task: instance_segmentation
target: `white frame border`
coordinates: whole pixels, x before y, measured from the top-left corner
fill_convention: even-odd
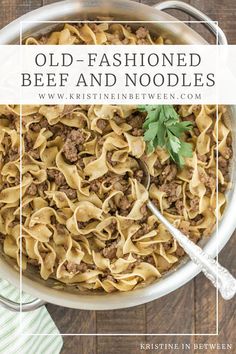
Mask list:
[[[100,333],[63,333],[55,334],[33,333],[22,333],[22,295],[23,291],[22,256],[22,139],[20,139],[20,335],[27,336],[89,336],[219,336],[219,293],[217,289],[218,287],[218,267],[217,270],[217,277],[216,300],[216,333],[144,333],[106,333],[108,334]],[[189,24],[194,23],[201,24],[208,23],[212,23],[216,24],[217,28],[216,39],[216,45],[218,46],[219,31],[218,22],[213,20],[205,21],[192,20],[186,21],[139,21],[120,21],[105,21],[107,23],[123,23],[127,24],[132,23],[179,23],[181,22]],[[76,23],[104,23],[104,21],[88,21],[89,20],[82,21],[78,20],[78,21],[24,21],[20,21],[20,46],[22,45],[23,33],[23,23],[47,23],[51,24]],[[216,210],[218,210],[218,151],[219,153],[218,147],[219,143],[218,138],[218,124],[216,126],[217,134],[216,132],[217,138],[216,169]],[[216,258],[218,262],[219,244],[219,234],[218,230],[219,226],[219,221],[218,214],[217,212],[216,219],[217,250]],[[22,137],[22,104],[20,104],[20,134]],[[218,104],[216,104],[216,119],[218,123],[218,106]],[[218,91],[216,85],[216,94],[218,99]],[[218,59],[219,55],[217,55],[216,61],[218,65]],[[22,62],[22,56],[20,55],[21,64]],[[20,94],[22,97],[22,89]]]

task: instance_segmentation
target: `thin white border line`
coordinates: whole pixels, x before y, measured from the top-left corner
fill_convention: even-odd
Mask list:
[[[199,21],[195,20],[185,21],[178,20],[168,21],[126,21],[125,20],[119,21],[120,20],[113,21],[109,20],[99,21],[94,20],[92,21],[87,20],[79,21],[81,20],[73,21],[68,20],[62,21],[42,21],[38,20],[32,21],[24,20],[19,22],[24,23],[59,23],[57,24],[64,23],[88,23],[132,23],[176,23],[213,23],[217,24],[219,22],[217,21],[210,20],[208,21]]]
[[[215,333],[208,333],[210,334],[202,333],[193,334],[187,333],[188,334],[182,333],[184,334],[174,333],[169,333],[171,334],[163,333],[164,334],[158,333],[132,333],[127,334],[125,333],[98,333],[100,334],[95,333],[91,333],[87,334],[83,333],[79,334],[69,334],[65,333],[53,334],[54,333],[47,334],[43,333],[39,334],[35,333],[22,333],[22,335],[27,336],[74,336],[217,336],[217,334]]]
[[[23,280],[22,267],[23,269],[22,254],[22,159],[23,155],[22,136],[22,104],[20,104],[20,334],[22,334],[22,327],[23,329],[22,322],[22,307],[23,301],[22,297],[23,293]],[[22,44],[22,23],[20,23],[20,64],[22,68],[22,50],[21,52]],[[22,88],[20,88],[20,96],[22,99]]]
[[[78,334],[65,334],[59,333],[57,334],[23,333],[20,330],[20,335],[31,336],[91,336],[219,336],[218,325],[218,292],[216,288],[217,300],[217,319],[217,328],[216,333],[165,333],[164,334],[158,333],[143,334],[137,333],[138,334],[131,333],[127,334],[113,333],[103,334],[99,333],[91,334],[86,334],[82,333]],[[20,290],[21,294],[20,299],[20,319],[22,316],[22,285],[23,281],[22,272],[22,149],[22,139],[20,138],[20,197],[20,225],[21,223],[20,232]],[[218,21],[196,21],[198,20],[190,21],[182,21],[177,21],[105,21],[107,23],[182,23],[215,23],[217,26],[217,46],[218,44]],[[22,34],[23,30],[22,25],[25,23],[54,23],[58,24],[63,23],[104,23],[104,21],[82,21],[78,20],[79,21],[20,21],[20,47],[22,44]],[[22,103],[20,106],[20,136],[22,132]],[[216,222],[217,232],[218,236],[218,214],[217,212]],[[218,197],[217,199],[216,206],[218,211]],[[217,105],[217,118],[218,116],[218,103]],[[218,139],[217,141],[217,154],[218,152]],[[218,250],[218,241],[217,243],[217,252]],[[218,281],[218,273],[217,275],[217,283]],[[217,161],[217,167],[218,165],[218,159]],[[218,259],[218,253],[217,255],[217,261]],[[218,168],[217,173],[218,175]],[[22,326],[22,320],[21,323]]]
[[[219,107],[218,103],[216,105],[216,137],[217,141],[216,148],[216,211],[217,209],[216,218],[216,234],[217,254],[216,259],[218,263],[219,255],[219,203],[219,198],[218,194],[219,190],[219,173],[218,169],[219,165],[218,163],[219,155],[219,120],[218,113]],[[219,298],[218,283],[219,279],[218,274],[219,270],[217,266],[217,274],[216,285],[217,283],[216,292],[216,332],[218,336],[219,334]],[[216,72],[218,72],[219,54],[219,33],[218,20],[217,23],[216,40],[217,50],[216,63],[217,67],[216,68]],[[218,100],[219,95],[218,90],[218,85],[216,85],[216,99],[217,97],[216,103]]]

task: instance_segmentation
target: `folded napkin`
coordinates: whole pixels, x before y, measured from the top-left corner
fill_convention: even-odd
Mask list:
[[[56,326],[45,307],[40,308],[34,311],[21,314],[4,309],[0,306],[0,354],[55,354],[60,353],[63,343],[62,338]],[[9,299],[16,302],[20,302],[20,291],[6,281],[0,279],[0,294]],[[28,302],[33,300],[32,296],[28,295],[24,293],[22,296],[22,302]],[[20,316],[22,316],[22,327],[20,330]],[[44,335],[27,335],[29,334],[46,334]]]

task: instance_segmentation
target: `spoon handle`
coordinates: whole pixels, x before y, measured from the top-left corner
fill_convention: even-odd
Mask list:
[[[160,212],[153,203],[149,200],[147,205],[151,212],[157,217],[159,221],[163,223],[167,229],[178,242],[179,244],[189,256],[194,263],[198,266],[204,274],[220,292],[223,298],[226,300],[232,299],[236,292],[236,279],[231,275],[227,269],[223,267],[213,258],[205,252],[197,245],[193,242],[179,230],[172,225]]]

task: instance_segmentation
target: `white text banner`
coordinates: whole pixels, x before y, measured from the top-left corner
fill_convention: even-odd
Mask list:
[[[95,45],[39,46],[1,45],[0,50],[0,104],[157,104],[236,104],[236,46],[196,45],[113,45],[109,46]]]

